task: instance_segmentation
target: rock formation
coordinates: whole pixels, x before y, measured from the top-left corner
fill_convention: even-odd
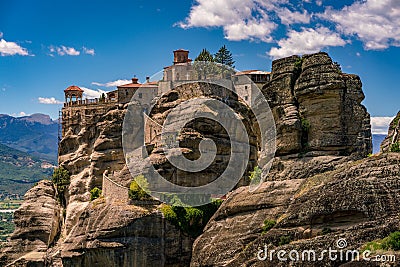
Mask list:
[[[361,81],[359,77],[355,75],[344,74],[326,53],[319,53],[301,57],[294,56],[274,61],[272,65],[272,80],[263,87],[263,92],[268,101],[273,112],[277,128],[277,155],[280,156],[300,153],[308,155],[351,155],[366,156],[371,150],[372,146],[369,115],[361,102],[364,98]]]
[[[56,193],[50,182],[43,182],[29,191],[24,204],[16,214],[17,229],[7,247],[2,249],[1,264],[9,264],[16,260],[20,266],[35,264],[39,266],[263,266],[287,266],[287,262],[260,262],[256,257],[258,251],[266,245],[271,249],[322,249],[334,247],[337,239],[345,238],[350,249],[360,248],[367,242],[381,238],[399,229],[399,188],[400,154],[391,153],[365,158],[371,151],[370,117],[361,102],[364,98],[359,77],[342,73],[325,52],[301,57],[295,56],[273,61],[272,78],[262,89],[274,115],[277,129],[277,151],[272,168],[265,182],[252,194],[244,185],[229,193],[225,201],[193,244],[193,239],[165,220],[159,209],[160,202],[129,203],[106,196],[90,201],[90,190],[96,186],[102,188],[103,173],[124,185],[129,184],[131,177],[125,165],[121,141],[122,123],[128,106],[106,103],[81,107],[69,107],[63,113],[63,137],[59,150],[59,163],[71,173],[71,182],[65,196],[67,205],[64,213],[55,198]],[[217,142],[218,155],[211,171],[203,171],[197,178],[198,185],[212,181],[224,168],[231,148],[226,133],[218,124],[203,119],[187,124],[180,141],[187,159],[197,159],[198,145],[203,138],[210,138]],[[159,99],[149,116],[157,123],[162,123],[173,107],[187,99],[206,96],[217,99],[227,95],[220,86],[205,89],[198,83],[179,86]],[[248,171],[256,164],[259,146],[256,126],[252,114],[247,106],[232,95],[229,105],[239,113],[250,136],[251,149]],[[152,161],[161,174],[182,185],[193,184],[196,175],[181,172],[178,176],[154,142],[147,147]],[[345,261],[325,262],[309,266],[338,266],[342,264],[358,264]],[[262,232],[265,220],[274,221],[273,227]],[[46,209],[30,200],[34,192]],[[31,217],[35,218],[27,229],[22,222]],[[44,223],[38,219],[46,216],[52,218]],[[293,266],[308,266],[304,263],[293,263]],[[239,185],[248,184],[245,176]],[[40,235],[34,230],[40,226]]]
[[[14,221],[16,229],[10,238],[10,242],[2,249],[2,253],[0,259],[0,266],[4,266],[11,263],[11,266],[25,266],[29,262],[43,262],[48,247],[54,245],[61,229],[62,221],[61,207],[56,198],[56,191],[51,181],[44,181],[40,182],[26,193],[24,201],[20,208],[14,213]]]
[[[381,145],[381,152],[389,152],[395,150],[400,153],[400,110],[395,118],[394,118],[389,127],[388,135],[387,136],[384,140]]]
[[[283,249],[289,252],[293,249],[300,251],[316,248],[318,254],[324,249],[337,249],[335,242],[341,238],[345,238],[349,246],[345,249],[359,249],[368,242],[386,237],[392,232],[399,230],[400,203],[398,198],[400,181],[399,177],[400,163],[400,154],[391,153],[356,161],[349,161],[343,157],[329,156],[314,158],[297,159],[290,162],[284,170],[285,180],[279,172],[271,173],[271,181],[263,183],[259,189],[251,194],[246,187],[242,187],[231,193],[206,227],[204,233],[195,241],[191,266],[287,266],[287,262],[279,262],[276,257],[271,261],[257,261],[256,253],[266,245],[270,251]],[[293,263],[293,266],[339,266],[347,261],[330,262],[327,258],[325,262],[303,262]],[[265,220],[275,221],[276,225],[266,233],[261,233]],[[282,238],[287,238],[289,244],[282,244]],[[300,166],[303,171],[297,174]]]

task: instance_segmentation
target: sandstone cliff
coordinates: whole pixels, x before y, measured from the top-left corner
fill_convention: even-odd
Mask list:
[[[16,229],[10,238],[10,242],[2,249],[2,253],[0,259],[0,266],[6,266],[6,264],[12,264],[9,266],[25,266],[29,262],[43,262],[48,247],[54,245],[61,229],[62,221],[61,207],[56,198],[56,191],[51,181],[41,181],[25,194],[24,202],[14,215],[14,221]]]
[[[382,142],[381,147],[381,152],[388,152],[393,151],[400,152],[400,111],[390,124],[388,134],[384,141]]]
[[[191,266],[287,266],[287,262],[279,262],[276,257],[271,261],[259,261],[256,257],[258,251],[267,245],[269,250],[278,250],[283,249],[289,252],[294,249],[300,251],[315,249],[319,254],[324,249],[337,249],[335,242],[341,238],[347,239],[348,249],[359,249],[368,242],[386,237],[392,232],[399,230],[400,203],[398,198],[400,181],[400,154],[391,153],[352,162],[342,157],[327,156],[310,159],[294,159],[283,170],[286,179],[282,179],[282,173],[272,173],[269,179],[277,181],[265,182],[257,191],[250,193],[246,187],[242,187],[231,193],[206,227],[205,231],[194,243]],[[338,260],[332,262],[327,259],[322,262],[293,262],[291,266],[338,266],[347,262]],[[266,233],[261,232],[265,220],[275,221],[276,225]],[[367,266],[365,261],[359,266]],[[282,244],[282,238],[288,241]],[[303,171],[298,172],[300,165]]]
[[[228,194],[227,199],[204,229],[204,233],[195,241],[166,220],[159,211],[159,202],[131,203],[107,196],[91,201],[89,191],[96,186],[101,188],[105,170],[113,176],[113,180],[125,185],[129,184],[131,177],[125,166],[121,139],[122,125],[127,106],[112,104],[100,104],[96,106],[70,107],[63,112],[63,137],[59,150],[59,163],[71,173],[71,182],[65,195],[66,203],[65,212],[55,199],[56,191],[49,182],[43,182],[28,192],[26,202],[16,214],[17,229],[7,247],[2,249],[1,263],[8,264],[16,260],[21,267],[36,262],[38,266],[196,266],[279,266],[279,262],[258,262],[255,257],[258,249],[266,244],[273,248],[323,248],[331,245],[340,237],[346,238],[351,248],[357,248],[369,241],[383,237],[394,230],[398,230],[399,155],[391,153],[364,159],[371,151],[370,117],[361,102],[364,98],[359,77],[342,73],[325,52],[301,57],[295,56],[274,61],[271,80],[262,90],[270,105],[275,119],[277,131],[277,152],[270,174],[258,190],[252,193],[244,186]],[[151,159],[159,172],[173,182],[183,185],[196,182],[200,185],[213,180],[225,168],[231,148],[226,133],[218,124],[202,119],[186,125],[186,130],[180,137],[186,158],[193,159],[198,157],[198,143],[205,138],[212,138],[217,144],[218,154],[212,168],[197,175],[183,172],[176,173],[155,143],[148,145]],[[204,91],[199,83],[177,87],[158,100],[150,116],[155,122],[162,123],[172,108],[187,99],[206,96],[220,100],[226,94],[218,85]],[[251,149],[248,171],[257,163],[259,146],[256,126],[249,108],[232,95],[229,105],[239,113],[250,136]],[[262,229],[265,219],[277,222],[272,229],[262,235]],[[49,208],[44,210],[31,200],[33,192]],[[29,224],[22,224],[31,216],[50,219],[44,221],[36,219]],[[324,262],[325,266],[337,266],[345,262]],[[248,184],[247,177],[243,177],[239,185]],[[290,241],[280,245],[281,236]],[[39,239],[34,229],[40,226]]]

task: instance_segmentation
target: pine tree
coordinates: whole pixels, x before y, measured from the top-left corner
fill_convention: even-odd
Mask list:
[[[214,63],[214,58],[212,54],[206,49],[203,49],[200,53],[195,59],[194,64],[193,63],[194,68],[197,72],[198,79],[205,79],[210,78],[215,75],[216,71],[216,69]]]
[[[232,53],[227,49],[225,45],[223,45],[215,55],[214,57],[214,61],[217,63],[219,63],[228,66],[232,68],[235,68],[234,64],[235,62],[233,59]]]
[[[195,61],[212,62],[214,62],[214,58],[212,54],[206,49],[203,49],[200,53],[195,59]]]

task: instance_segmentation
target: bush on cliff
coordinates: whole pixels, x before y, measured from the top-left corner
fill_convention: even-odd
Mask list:
[[[390,152],[393,152],[400,153],[400,142],[395,142],[397,143],[392,144],[390,148]]]
[[[90,191],[91,197],[90,195],[90,199],[91,201],[96,199],[100,197],[102,193],[102,190],[96,187],[94,188]]]
[[[252,182],[257,183],[260,181],[261,181],[262,171],[260,167],[256,166],[253,171],[250,172],[250,176],[249,177],[250,181],[254,181]]]
[[[65,201],[64,194],[70,183],[70,175],[68,171],[69,170],[67,170],[61,166],[62,167],[56,168],[55,167],[52,177],[52,181],[55,186],[57,190],[57,196],[60,202],[64,207],[66,205]]]
[[[382,250],[386,251],[390,250],[399,251],[400,249],[400,233],[399,231],[391,233],[388,237],[380,240],[376,240],[368,243],[364,246],[364,250],[377,251]]]
[[[222,200],[218,199],[208,204],[202,206],[196,207],[184,207],[173,204],[174,205],[162,205],[160,209],[166,219],[172,224],[176,226],[184,232],[191,236],[195,238],[199,236],[202,232],[204,228],[207,223],[217,210],[222,203]],[[176,203],[180,202],[179,198],[175,195],[174,198],[177,202]]]
[[[140,176],[135,177],[133,181],[131,182],[130,187],[128,193],[130,199],[135,200],[145,200],[152,199],[150,195],[145,192],[148,191],[148,185],[147,179],[142,175],[138,175]]]

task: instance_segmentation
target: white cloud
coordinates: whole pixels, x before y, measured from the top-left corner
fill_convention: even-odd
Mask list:
[[[103,93],[107,93],[106,91],[98,89],[99,90],[95,90],[84,87],[80,87],[84,92],[83,94],[84,98],[92,99],[93,98],[100,98],[100,97]]]
[[[274,47],[268,52],[269,56],[275,58],[279,58],[288,56],[296,54],[303,54],[319,52],[323,48],[334,46],[344,46],[346,43],[346,41],[342,39],[340,35],[331,31],[325,27],[320,27],[316,29],[306,28],[302,28],[300,32],[293,30],[289,31],[288,38],[278,41],[279,48]]]
[[[93,82],[92,81],[92,85],[107,87],[113,87],[122,85],[126,84],[131,83],[131,80],[130,80],[121,79],[117,80],[105,83]]]
[[[81,48],[83,49],[83,53],[94,56],[95,54],[95,50],[94,49],[90,49],[85,47]]]
[[[0,38],[4,37],[3,36],[3,33],[1,31],[0,33]]]
[[[375,134],[382,134],[386,135],[388,133],[388,129],[391,122],[394,118],[395,117],[371,117],[371,121],[372,133]]]
[[[282,23],[288,25],[296,23],[309,23],[311,16],[306,10],[292,10],[285,6],[289,2],[286,0],[218,0],[214,1],[206,0],[196,0],[196,4],[192,7],[189,15],[184,21],[175,24],[185,29],[195,27],[221,27],[223,28],[226,39],[235,41],[244,40],[252,40],[257,39],[266,42],[271,42],[273,39],[271,35],[278,25],[273,18],[278,17]]]
[[[44,104],[63,104],[63,102],[58,100],[53,97],[47,98],[43,97],[39,97],[38,99],[39,103]]]
[[[356,1],[351,6],[347,6],[340,10],[335,10],[329,7],[320,17],[335,23],[338,31],[339,31],[346,35],[355,36],[364,43],[364,48],[367,50],[379,50],[388,48],[390,46],[400,46],[400,0],[365,0],[363,1]]]
[[[49,46],[50,54],[48,55],[53,56],[55,55],[52,53],[56,53],[61,56],[69,55],[70,56],[76,56],[80,55],[80,51],[77,51],[75,48],[71,47],[67,47],[63,45],[59,46]]]
[[[0,55],[3,56],[10,56],[17,55],[28,56],[29,54],[27,50],[16,43],[14,42],[9,42],[3,39],[1,39],[0,42]],[[2,33],[1,32],[0,38],[2,37]]]
[[[277,13],[282,23],[282,24],[289,25],[297,23],[301,23],[306,24],[310,23],[311,17],[309,13],[305,10],[302,12],[296,11],[292,11],[285,7],[277,10]]]

